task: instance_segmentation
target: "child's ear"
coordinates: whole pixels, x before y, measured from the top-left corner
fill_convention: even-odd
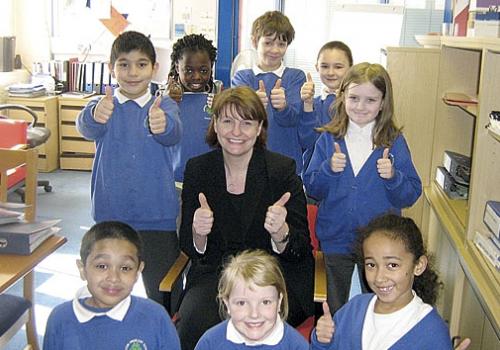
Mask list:
[[[77,259],[76,262],[77,267],[79,271],[81,279],[84,281],[86,281],[86,276],[85,267],[83,263],[80,259]]]
[[[138,268],[138,273],[142,273],[143,269],[144,269],[145,265],[144,261],[141,261]]]
[[[258,40],[259,39],[254,36],[251,36],[251,40],[253,48],[256,49],[257,49]]]
[[[114,66],[110,63],[108,63],[109,72],[110,72],[112,77],[115,79],[116,79],[115,73],[114,70]]]
[[[419,276],[424,272],[427,267],[428,262],[428,258],[424,255],[422,255],[417,261],[414,270],[414,274],[415,276]]]
[[[153,64],[153,74],[155,74],[158,70],[160,66],[159,62],[157,62]]]
[[[224,297],[223,301],[224,305],[225,305],[227,314],[230,316],[230,312],[228,299],[225,299]]]

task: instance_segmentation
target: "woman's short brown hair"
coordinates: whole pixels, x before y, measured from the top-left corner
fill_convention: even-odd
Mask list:
[[[208,129],[206,137],[207,144],[212,147],[216,146],[220,146],[217,137],[215,130],[215,121],[222,116],[233,116],[237,115],[243,119],[248,120],[253,120],[258,121],[261,125],[261,131],[255,143],[254,147],[259,148],[265,148],[267,139],[267,129],[268,123],[266,111],[260,99],[254,90],[246,86],[240,86],[238,87],[230,88],[223,91],[215,96],[212,109],[213,114]]]

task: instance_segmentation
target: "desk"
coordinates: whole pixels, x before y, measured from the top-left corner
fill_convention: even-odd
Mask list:
[[[0,293],[5,291],[22,278],[24,279],[23,291],[24,297],[32,302],[33,306],[30,310],[29,317],[29,321],[26,328],[27,332],[28,343],[31,344],[34,350],[39,350],[36,328],[34,310],[34,269],[41,261],[52,253],[66,242],[66,238],[55,235],[49,238],[30,255],[14,255],[8,254],[4,255],[0,255]]]

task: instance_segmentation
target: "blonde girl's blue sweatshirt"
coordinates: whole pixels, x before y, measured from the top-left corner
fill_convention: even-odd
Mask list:
[[[384,148],[380,147],[374,149],[356,177],[349,159],[349,155],[344,138],[336,139],[332,134],[324,132],[318,139],[309,165],[304,175],[304,183],[308,195],[318,200],[319,204],[316,226],[316,233],[321,245],[322,250],[327,254],[349,254],[352,250],[352,246],[358,228],[367,225],[370,220],[382,214],[389,212],[400,214],[402,208],[409,207],[415,203],[422,193],[422,185],[412,161],[410,151],[403,136],[399,135],[395,140],[389,151],[393,155],[395,172],[392,179],[382,179],[377,170],[377,160],[382,158]],[[330,160],[334,151],[334,142],[339,143],[342,152],[347,156],[347,164],[343,172],[334,173],[331,169]]]

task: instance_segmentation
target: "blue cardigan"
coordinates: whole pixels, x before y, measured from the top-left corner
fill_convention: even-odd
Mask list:
[[[374,149],[356,177],[354,175],[344,139],[336,139],[331,133],[323,133],[317,141],[312,158],[304,176],[304,181],[307,194],[319,201],[319,206],[316,224],[316,233],[321,245],[322,250],[327,254],[347,254],[351,252],[357,229],[368,224],[370,220],[384,213],[391,212],[399,214],[402,208],[408,207],[414,204],[421,194],[422,190],[422,185],[412,161],[409,149],[403,136],[399,135],[394,142],[390,150],[394,158],[395,176],[391,179],[382,179],[378,173],[376,164],[378,159],[382,158],[383,151],[381,147]],[[347,164],[343,172],[335,173],[331,170],[330,160],[334,151],[334,141],[339,144],[343,153],[347,155]]]
[[[300,90],[305,80],[305,74],[301,70],[293,68],[285,68],[283,73],[281,86],[285,89],[286,100],[287,104],[286,108],[280,112],[273,108],[269,100],[267,108],[268,120],[268,130],[267,149],[290,157],[296,161],[296,174],[302,173],[302,148],[299,139],[298,130],[299,120],[302,116],[302,102],[300,98]],[[243,85],[251,87],[255,90],[259,90],[259,80],[263,80],[266,88],[266,92],[268,96],[279,77],[273,73],[266,73],[255,75],[252,69],[246,69],[237,71],[231,82],[231,86],[239,86]]]
[[[115,320],[107,316],[97,316],[86,322],[80,323],[74,313],[71,300],[59,305],[50,313],[43,342],[43,350],[85,350],[132,349],[134,343],[143,345],[137,349],[160,350],[180,350],[180,342],[175,328],[168,314],[162,306],[148,299],[132,296],[131,303],[123,321]]]
[[[315,329],[311,338],[311,350],[362,350],[362,336],[364,320],[369,303],[374,294],[370,293],[357,295],[346,304],[334,315],[335,331],[332,342],[325,344],[318,341]],[[407,350],[411,349],[426,350],[451,350],[452,346],[448,328],[437,312],[434,308],[428,314],[401,338],[388,349],[391,350]]]
[[[99,99],[91,100],[77,118],[77,129],[87,139],[96,141],[96,151],[92,172],[91,185],[92,215],[96,222],[115,220],[126,222],[137,230],[175,231],[179,204],[175,188],[172,157],[172,146],[180,141],[182,131],[177,104],[168,97],[163,97],[161,106],[167,117],[166,132],[154,136],[149,130],[148,121],[148,111],[155,98],[152,98],[142,109],[135,101],[128,101],[120,105],[115,97],[113,114],[106,124],[97,123],[93,118],[92,113]]]
[[[261,350],[309,350],[309,345],[303,336],[291,326],[286,323],[284,325],[284,334],[282,340],[277,344],[273,346],[267,345],[248,346],[244,344],[237,344],[227,340],[226,335],[228,320],[225,320],[206,331],[196,345],[195,350],[242,350],[246,349]]]
[[[331,105],[334,103],[336,98],[334,94],[329,94],[326,99],[322,100],[320,96],[315,97],[313,101],[313,112],[304,112],[299,124],[299,137],[303,150],[303,163],[304,169],[306,169],[311,159],[315,144],[320,135],[320,133],[314,129],[329,123],[332,119],[329,111]]]

